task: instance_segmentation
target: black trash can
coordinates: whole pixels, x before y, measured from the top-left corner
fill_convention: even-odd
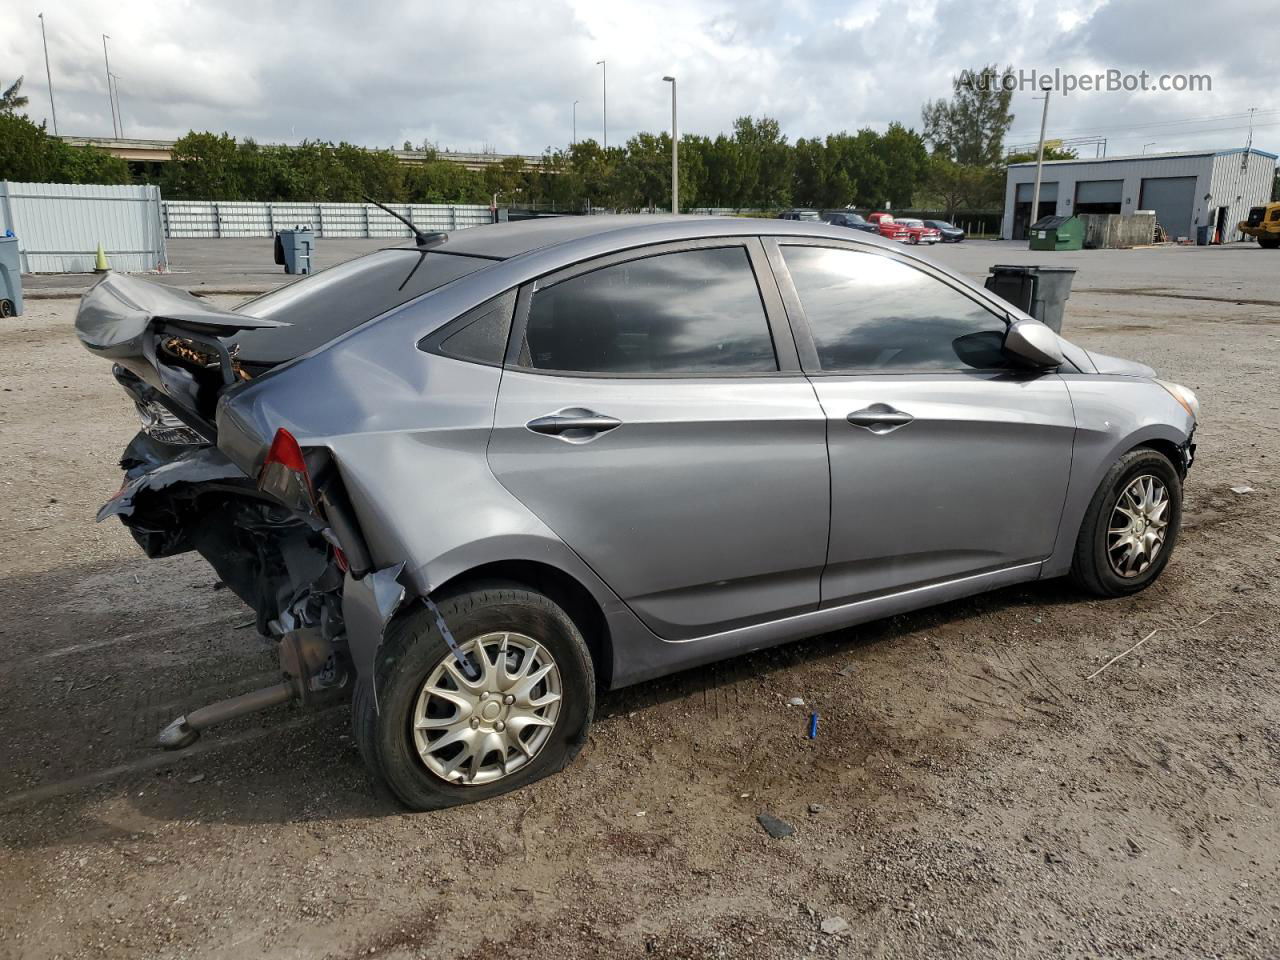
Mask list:
[[[1075,272],[1075,268],[1013,265],[994,265],[984,283],[986,288],[1048,326],[1056,332],[1061,333],[1065,304],[1068,299]]]

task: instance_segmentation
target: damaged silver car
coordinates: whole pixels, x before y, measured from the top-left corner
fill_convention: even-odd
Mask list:
[[[85,347],[110,360],[143,425],[123,456],[124,484],[100,515],[120,517],[150,557],[197,551],[256,613],[259,632],[280,645],[281,683],[177,718],[161,740],[181,748],[212,723],[274,704],[352,694],[354,735],[370,768],[410,808],[429,809],[496,795],[561,769],[584,744],[598,692],[757,649],[1015,583],[1066,575],[1105,597],[1145,588],[1167,565],[1179,532],[1182,480],[1193,459],[1197,401],[1187,388],[1157,380],[1148,367],[1082,350],[983,289],[877,237],[810,222],[644,217],[562,218],[423,236],[305,278],[229,311],[141,279],[109,274],[84,297],[76,327]]]

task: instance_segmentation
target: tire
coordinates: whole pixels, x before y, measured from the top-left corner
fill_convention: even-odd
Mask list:
[[[1126,596],[1143,590],[1159,577],[1168,562],[1176,543],[1180,529],[1182,498],[1181,477],[1168,458],[1153,449],[1142,447],[1126,453],[1107,471],[1086,512],[1078,537],[1071,572],[1073,580],[1086,591],[1105,597]],[[1119,503],[1127,490],[1141,478],[1150,478],[1166,492],[1167,504],[1163,512],[1165,523],[1163,540],[1155,554],[1144,563],[1131,560],[1132,566],[1126,575],[1117,569],[1117,563],[1123,568],[1128,551],[1109,531]]]
[[[16,312],[14,303],[8,299],[0,299],[0,317],[5,318],[9,318],[15,316]]]
[[[542,702],[558,683],[559,700],[542,710],[551,727],[529,723],[519,700],[509,705],[504,695],[484,693],[489,699],[470,707],[423,692],[425,683],[434,678],[437,691],[446,686],[464,699],[471,696],[448,672],[455,660],[430,611],[422,605],[390,624],[376,661],[377,705],[367,680],[358,681],[352,703],[353,734],[362,756],[375,777],[405,806],[422,812],[485,799],[523,787],[567,766],[585,743],[595,706],[595,679],[590,653],[576,625],[564,611],[545,596],[516,584],[490,584],[439,602],[439,610],[459,646],[475,668],[477,643],[484,637],[487,665],[502,673],[498,685],[511,681],[498,650],[508,649],[506,661],[519,674],[526,664],[538,672],[550,661],[554,669],[533,688],[539,695],[524,702]],[[505,732],[504,716],[522,724],[513,737],[527,744],[522,750],[513,745],[497,749],[513,733]],[[451,736],[472,738],[432,752],[430,744]],[[469,758],[447,778],[441,769],[470,751]],[[416,722],[453,725],[416,734],[412,728]],[[472,743],[491,743],[496,747],[476,760]],[[455,713],[438,719],[423,708],[446,706]],[[425,756],[419,749],[419,736],[430,739]],[[483,719],[480,707],[494,709],[494,717]],[[520,693],[518,684],[502,688]]]
[[[1260,246],[1265,249],[1275,249],[1280,247],[1280,237],[1264,237],[1260,236],[1257,238]]]

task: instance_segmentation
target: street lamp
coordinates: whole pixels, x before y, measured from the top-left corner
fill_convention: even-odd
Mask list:
[[[1152,141],[1143,145],[1141,153],[1145,155],[1147,147],[1151,146],[1156,145],[1157,142]]]
[[[595,62],[602,67],[602,149],[607,150],[607,65],[605,59]]]
[[[104,60],[110,109],[111,113],[113,128],[113,136],[119,138],[117,123],[116,105],[111,77],[107,47],[107,40],[110,39],[109,35],[103,34]]]
[[[571,145],[576,145],[576,107],[579,101],[575,99],[572,106],[572,138]]]
[[[671,105],[672,113],[671,130],[672,152],[672,169],[671,186],[672,194],[671,213],[679,214],[678,172],[678,136],[677,113],[677,86],[676,77],[667,75],[663,77],[664,82],[669,82],[671,86]]]
[[[123,114],[119,96],[119,75],[110,72],[109,76],[113,84],[113,91],[116,113],[118,118],[119,136],[123,140],[125,136],[125,129],[123,125]]]
[[[47,37],[45,31],[45,23],[42,11],[38,16],[41,23],[42,39],[49,92],[52,120],[54,135],[57,136],[58,131],[56,115],[56,106],[54,102],[54,94],[52,84],[47,45]]]

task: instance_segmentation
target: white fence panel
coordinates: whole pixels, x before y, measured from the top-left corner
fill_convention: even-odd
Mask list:
[[[163,268],[166,262],[165,239],[159,188],[154,186],[85,185],[0,181],[0,233],[10,228],[18,238],[21,271],[29,273],[92,272],[97,248],[101,243],[113,269],[125,272],[144,272]]]
[[[164,201],[165,234],[171,238],[207,238],[272,237],[276,231],[301,225],[310,227],[322,238],[408,238],[411,234],[407,227],[383,210],[370,204],[351,203]],[[459,229],[486,224],[492,221],[491,209],[481,205],[419,204],[393,204],[391,208],[409,218],[420,229],[426,232]]]

